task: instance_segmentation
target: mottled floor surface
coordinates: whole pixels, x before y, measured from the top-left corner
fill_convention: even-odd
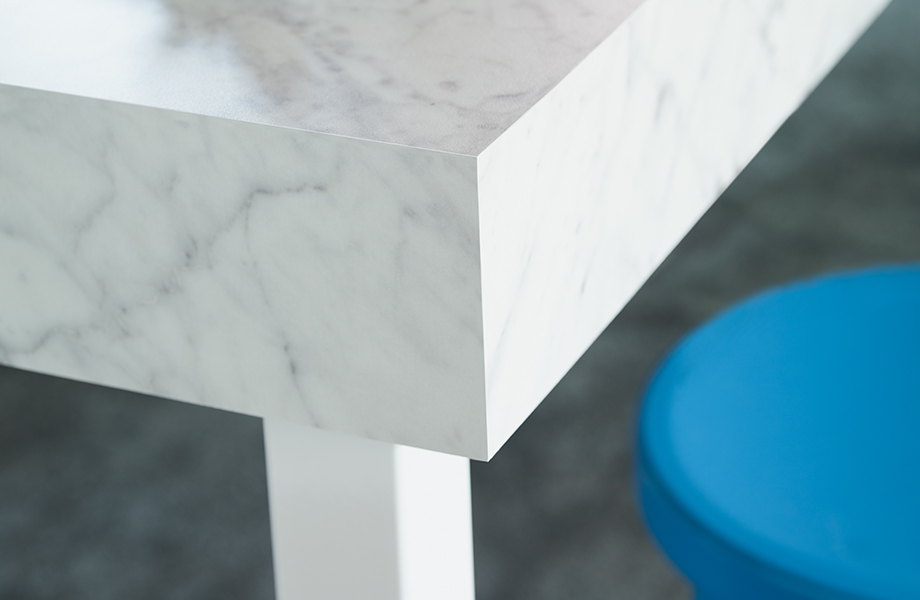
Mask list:
[[[631,424],[641,387],[661,355],[688,330],[728,304],[767,286],[832,270],[887,261],[920,260],[920,1],[898,0],[759,155],[493,461],[472,466],[478,600],[610,599],[665,600],[688,598],[688,590],[657,554],[640,526],[629,487]],[[0,599],[269,599],[273,594],[261,428],[259,420],[0,368]]]

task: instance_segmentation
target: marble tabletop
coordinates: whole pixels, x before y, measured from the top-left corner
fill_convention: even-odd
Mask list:
[[[231,119],[476,156],[549,91],[632,13],[643,0],[538,0],[494,2],[490,0],[200,0],[87,0],[77,3],[60,0],[5,0],[0,23],[2,83]]]
[[[186,0],[5,0],[0,15],[0,364],[479,459],[490,458],[572,365],[712,202],[885,5],[886,0],[696,0]]]

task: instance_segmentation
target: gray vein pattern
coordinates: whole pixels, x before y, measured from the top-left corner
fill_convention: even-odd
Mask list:
[[[0,86],[0,299],[0,363],[119,388],[451,452],[476,455],[484,445],[484,412],[467,400],[483,396],[481,306],[475,163],[474,158],[17,88]]]

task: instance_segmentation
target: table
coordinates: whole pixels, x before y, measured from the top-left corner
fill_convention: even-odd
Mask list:
[[[331,597],[470,597],[473,591],[465,456],[484,460],[495,453],[696,220],[883,6],[884,2],[735,3],[658,1],[501,4],[483,3],[235,2],[231,4],[91,1],[75,11],[67,2],[8,2],[0,29],[0,157],[0,363],[264,417],[279,598],[326,590]],[[309,429],[302,425],[378,440],[372,441]]]

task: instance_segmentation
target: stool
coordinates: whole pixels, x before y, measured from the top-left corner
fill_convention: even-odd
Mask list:
[[[644,520],[664,552],[695,587],[697,600],[824,599],[834,598],[920,599],[920,264],[832,275],[782,288],[757,296],[723,313],[685,338],[660,365],[645,393],[638,423],[636,485]]]

